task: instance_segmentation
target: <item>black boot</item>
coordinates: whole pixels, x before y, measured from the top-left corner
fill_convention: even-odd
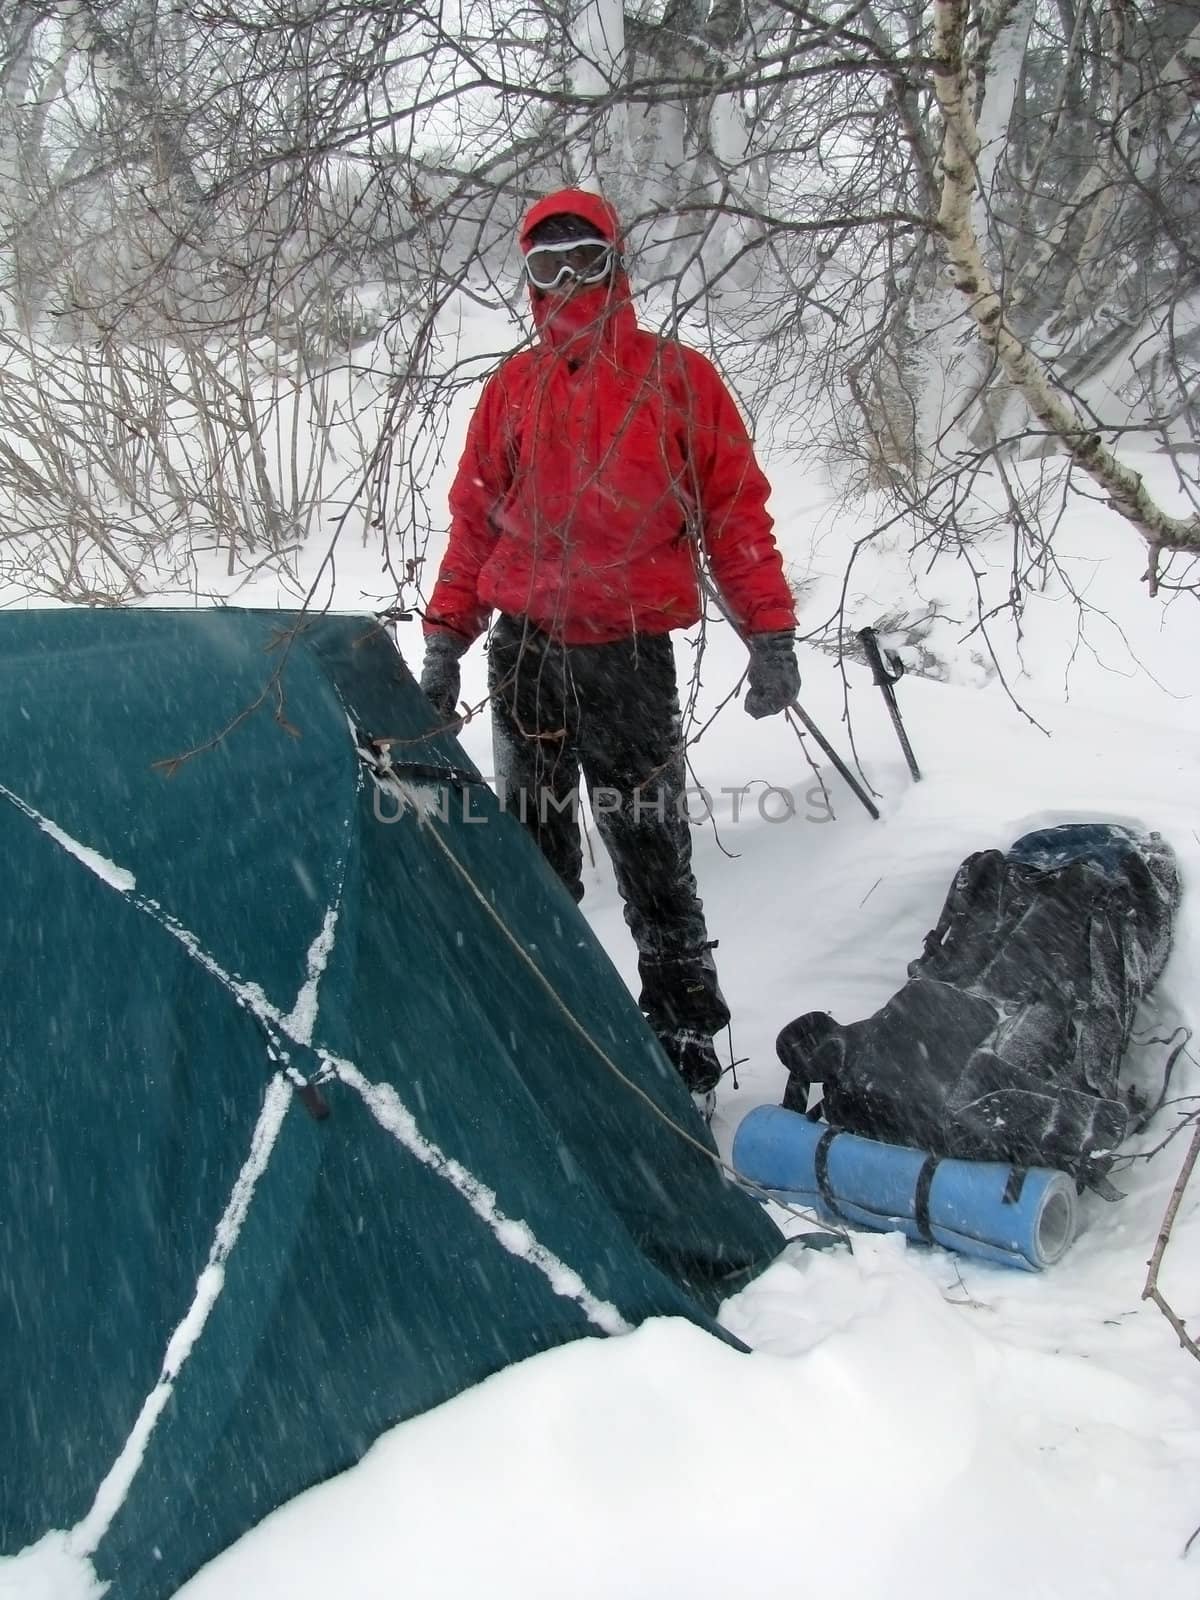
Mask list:
[[[684,1029],[660,1031],[657,1035],[664,1051],[693,1095],[704,1096],[716,1089],[723,1071],[711,1036]]]
[[[639,1004],[666,1053],[693,1094],[704,1096],[717,1087],[722,1071],[713,1043],[713,1036],[730,1022],[730,1013],[719,986],[710,946],[706,945],[679,956],[640,956],[638,965],[642,986]]]
[[[705,945],[681,955],[639,955],[638,970],[642,985],[638,1003],[656,1033],[681,1028],[712,1036],[730,1023],[730,1013],[719,986],[711,945]]]

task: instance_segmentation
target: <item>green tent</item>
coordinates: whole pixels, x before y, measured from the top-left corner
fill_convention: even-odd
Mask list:
[[[384,631],[371,619],[228,610],[10,613],[0,623],[0,836],[4,865],[4,994],[0,1012],[0,1555],[13,1555],[57,1528],[123,1600],[165,1596],[280,1502],[354,1463],[382,1431],[520,1359],[577,1337],[613,1335],[653,1315],[679,1315],[718,1333],[711,1314],[783,1242],[761,1211],[670,1124],[705,1142],[703,1126],[588,927],[515,818],[506,816],[454,741],[428,732],[432,713]]]

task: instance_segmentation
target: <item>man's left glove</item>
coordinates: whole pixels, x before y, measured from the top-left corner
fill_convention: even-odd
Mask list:
[[[442,721],[448,723],[454,720],[461,687],[460,659],[469,644],[457,635],[446,632],[437,632],[426,635],[425,652],[420,681],[420,686]]]
[[[750,652],[747,693],[744,704],[747,714],[757,719],[775,714],[783,710],[797,698],[800,688],[800,676],[795,651],[795,635],[792,630],[751,635],[747,641]]]

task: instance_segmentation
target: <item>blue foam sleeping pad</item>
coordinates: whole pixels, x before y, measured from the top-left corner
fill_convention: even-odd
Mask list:
[[[933,1158],[924,1152],[839,1131],[782,1107],[763,1105],[750,1112],[739,1125],[733,1145],[733,1164],[742,1175],[784,1200],[814,1209],[827,1219],[881,1231],[901,1231],[911,1238],[1023,1270],[1041,1270],[1057,1262],[1073,1242],[1078,1224],[1076,1186],[1068,1174],[1044,1168],[1019,1169],[1009,1164]]]

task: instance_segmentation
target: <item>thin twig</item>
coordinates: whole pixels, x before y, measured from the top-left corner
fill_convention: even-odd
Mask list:
[[[1152,1300],[1166,1318],[1176,1333],[1182,1346],[1200,1361],[1200,1348],[1187,1332],[1184,1322],[1165,1299],[1158,1287],[1158,1274],[1187,1185],[1200,1153],[1200,1123],[1198,1123],[1167,1206],[1152,1256],[1150,1260],[1142,1298]]]

